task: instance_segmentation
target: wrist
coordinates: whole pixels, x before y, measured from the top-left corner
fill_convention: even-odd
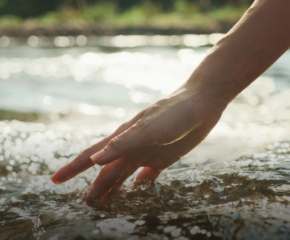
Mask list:
[[[218,82],[212,83],[211,82],[206,80],[207,79],[200,79],[195,76],[194,77],[194,73],[183,86],[190,94],[194,96],[198,96],[197,98],[205,104],[203,105],[208,105],[214,111],[220,113],[222,113],[235,96],[234,91],[233,89],[228,89],[223,85],[225,84],[218,84]]]

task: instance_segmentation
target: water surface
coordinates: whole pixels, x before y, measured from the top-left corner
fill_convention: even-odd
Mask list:
[[[134,176],[128,179],[122,191],[113,196],[106,204],[93,208],[84,204],[81,199],[82,194],[94,179],[100,169],[95,167],[62,185],[53,185],[48,177],[60,167],[71,160],[85,148],[98,141],[115,129],[118,125],[145,107],[168,94],[183,83],[211,48],[209,47],[167,46],[154,46],[122,47],[115,46],[53,47],[31,47],[24,44],[0,49],[0,203],[0,239],[193,239],[289,239],[290,225],[289,213],[290,165],[289,118],[290,114],[289,89],[290,82],[289,51],[253,84],[236,98],[225,112],[221,120],[204,142],[169,170],[164,171],[155,184],[148,183],[136,189],[129,188],[130,183],[134,181]]]

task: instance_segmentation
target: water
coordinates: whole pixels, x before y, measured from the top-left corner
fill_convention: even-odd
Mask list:
[[[134,175],[127,180],[123,190],[111,197],[109,201],[101,206],[89,207],[82,202],[81,196],[97,175],[99,168],[95,167],[62,185],[53,185],[48,178],[53,172],[75,157],[78,153],[108,134],[124,121],[149,104],[165,96],[183,83],[209,50],[209,47],[161,46],[118,47],[114,46],[93,46],[62,48],[52,47],[31,47],[24,45],[16,45],[0,49],[0,165],[0,239],[193,239],[289,239],[290,229],[289,207],[290,195],[290,156],[289,127],[290,105],[289,99],[290,55],[289,51],[253,84],[236,98],[225,112],[221,120],[204,142],[169,170],[164,171],[155,184],[148,183],[135,189],[129,187],[134,179]]]

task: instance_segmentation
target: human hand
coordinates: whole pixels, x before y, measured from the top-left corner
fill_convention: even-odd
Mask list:
[[[195,70],[185,85],[168,98],[160,101],[139,113],[133,119],[119,127],[113,134],[86,150],[70,163],[62,168],[51,177],[53,182],[60,183],[66,181],[94,165],[93,161],[100,165],[105,165],[98,176],[85,199],[89,202],[93,199],[99,199],[109,191],[113,191],[121,186],[124,180],[134,172],[140,165],[145,167],[137,177],[137,181],[145,179],[156,180],[161,170],[169,166],[192,149],[203,140],[217,122],[227,104],[238,94],[259,76],[285,52],[289,49],[290,41],[289,9],[290,1],[269,1],[257,0],[230,32],[220,41],[216,44],[208,55]]]
[[[120,126],[115,132],[106,138],[85,150],[74,160],[56,172],[51,178],[54,183],[59,184],[68,180],[96,164],[104,166],[88,192],[83,199],[89,203],[95,200],[99,200],[109,192],[118,190],[126,179],[136,171],[140,167],[144,167],[137,177],[135,182],[141,182],[146,179],[154,181],[163,169],[167,168],[191,150],[204,139],[220,118],[223,109],[213,104],[207,95],[202,95],[197,91],[189,90],[183,87],[168,98],[161,100],[137,114],[134,118]]]

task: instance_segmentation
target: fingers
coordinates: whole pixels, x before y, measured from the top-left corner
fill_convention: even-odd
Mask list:
[[[89,204],[91,204],[103,198],[108,192],[113,193],[119,190],[122,185],[126,179],[134,173],[140,166],[134,165],[130,165],[126,167],[126,163],[121,159],[118,160],[106,165],[102,170],[90,189],[88,193],[84,196],[84,200]],[[133,186],[136,187],[143,184],[146,180],[155,181],[158,177],[161,171],[150,167],[145,167],[138,175],[135,181]]]
[[[161,172],[161,170],[156,169],[149,167],[144,167],[143,169],[138,175],[133,185],[134,188],[140,186],[138,185],[142,185],[146,180],[153,181],[153,182],[157,179]],[[130,177],[140,166],[136,165],[129,165],[123,174],[115,184],[110,190],[110,193],[113,193],[119,190],[122,186],[126,179]]]
[[[106,146],[100,151],[91,156],[93,162],[99,165],[104,165],[109,163],[135,150],[144,146],[150,142],[150,134],[147,133],[149,132],[142,127],[141,128],[141,124],[135,124],[121,134],[111,139],[107,146]]]
[[[128,122],[120,126],[113,134],[99,142],[87,149],[71,162],[63,167],[59,170],[52,176],[51,175],[51,180],[56,184],[60,184],[74,177],[84,171],[93,166],[94,164],[90,158],[90,156],[96,152],[100,151],[102,149],[108,144],[111,139],[117,136],[137,122],[141,116],[142,116],[143,112],[140,112],[132,119]]]
[[[122,175],[110,190],[111,193],[113,193],[119,190],[120,190],[120,189],[127,178],[128,178],[141,166],[135,165],[128,165],[126,169]]]
[[[106,193],[110,190],[110,189],[118,180],[122,175],[126,168],[126,164],[124,160],[123,159],[119,159],[107,165],[101,170],[101,171],[96,179],[93,184],[89,192],[84,196],[84,200],[89,204],[93,202],[94,200],[98,200]]]
[[[155,169],[151,167],[144,167],[143,169],[138,175],[134,183],[134,187],[136,187],[144,183],[144,181],[148,180],[153,182],[157,179],[161,172],[161,170]]]
[[[74,177],[84,171],[93,166],[95,164],[91,161],[90,157],[93,153],[103,148],[109,141],[109,139],[103,139],[103,140],[92,146],[84,151],[77,157],[72,161],[60,169],[53,175],[51,176],[51,180],[56,184],[60,184]]]
[[[89,157],[94,150],[92,149],[88,149],[83,152],[76,158],[71,162],[60,169],[55,173],[51,176],[51,178],[52,182],[56,184],[60,184],[72,178],[78,174],[86,170],[94,165],[94,164],[90,159]]]
[[[126,179],[130,176],[141,166],[146,166],[138,175],[135,181],[133,186],[136,187],[144,183],[145,180],[155,181],[158,177],[162,170],[170,165],[179,159],[174,156],[174,157],[167,153],[163,153],[157,152],[152,149],[154,147],[149,147],[140,152],[138,150],[138,157],[136,154],[132,154],[117,160],[104,166],[99,175],[93,184],[91,188],[89,193],[83,198],[88,204],[92,204],[95,200],[99,200],[103,201],[105,196],[108,192],[113,193],[119,190]],[[133,161],[133,159],[139,159],[139,164],[129,164],[133,162]]]

